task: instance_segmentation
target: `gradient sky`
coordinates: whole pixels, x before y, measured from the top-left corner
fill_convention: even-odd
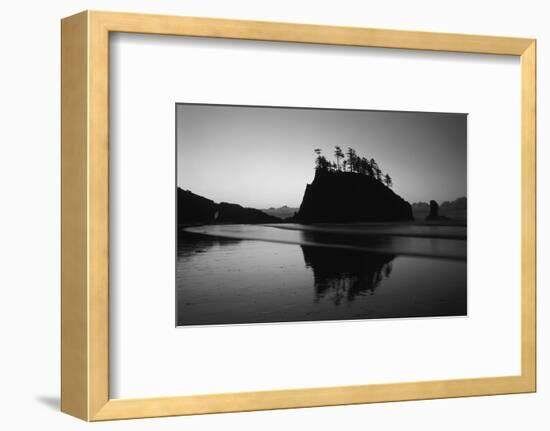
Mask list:
[[[325,156],[333,161],[334,145],[340,145],[345,152],[351,146],[361,157],[375,158],[384,173],[389,173],[393,180],[395,192],[410,202],[435,200],[439,202],[465,196],[467,187],[466,144],[467,114],[436,113],[256,107],[178,104],[176,111],[177,167],[177,186],[218,202],[237,203],[246,207],[263,208],[284,206],[299,207],[307,184],[314,178],[315,148],[321,148]]]

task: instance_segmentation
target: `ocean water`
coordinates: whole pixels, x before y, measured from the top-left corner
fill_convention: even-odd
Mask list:
[[[288,224],[284,225],[223,225],[186,228],[178,233],[176,272],[176,325],[192,325],[258,323],[412,317],[462,316],[467,314],[466,228],[458,226],[424,226],[400,224],[308,226]]]

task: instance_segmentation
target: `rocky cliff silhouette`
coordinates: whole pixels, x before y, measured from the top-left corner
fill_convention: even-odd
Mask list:
[[[411,205],[395,193],[388,187],[381,182],[370,176],[349,172],[333,172],[317,169],[312,183],[307,185],[299,211],[296,217],[296,221],[302,223],[331,222],[366,222],[389,221],[406,221],[413,220]]]
[[[177,219],[178,225],[217,224],[244,223],[248,224],[269,223],[281,222],[280,218],[269,215],[259,210],[251,208],[245,208],[237,204],[228,203],[224,202],[218,203],[189,191],[177,188]]]

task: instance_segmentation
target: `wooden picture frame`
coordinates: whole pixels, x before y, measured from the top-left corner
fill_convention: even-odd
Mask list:
[[[88,421],[320,406],[532,392],[536,390],[536,66],[536,41],[531,39],[401,31],[264,22],[87,11],[62,19],[62,69],[62,219],[61,354],[62,358],[61,411]],[[283,390],[142,399],[109,399],[109,234],[108,195],[109,175],[109,36],[110,32],[121,32],[307,43],[509,55],[521,57],[521,206],[521,375],[482,378]]]

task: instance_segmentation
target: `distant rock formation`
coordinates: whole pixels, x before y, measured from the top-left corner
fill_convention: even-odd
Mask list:
[[[439,206],[437,202],[431,199],[430,204],[430,208],[428,216],[426,218],[427,221],[431,221],[440,220],[439,211]]]
[[[464,217],[467,209],[467,197],[461,197],[451,202],[445,200],[440,206],[440,213],[443,215],[447,215],[453,213],[464,213]]]
[[[288,218],[293,217],[296,212],[298,212],[298,208],[291,207],[286,206],[284,206],[277,208],[272,207],[267,209],[263,209],[261,210],[267,214],[284,219]]]
[[[280,218],[268,215],[260,210],[251,208],[245,208],[237,204],[222,202],[218,205],[218,215],[215,223],[244,223],[249,224],[268,223],[281,222]]]
[[[412,209],[415,220],[424,220],[429,213],[430,207],[428,203],[424,202],[416,202],[412,204],[411,205]]]
[[[453,201],[445,201],[439,206],[438,215],[451,220],[464,222],[467,218],[467,197],[460,197]],[[412,204],[413,217],[417,220],[424,220],[430,215],[430,205],[425,202],[417,202]]]
[[[369,176],[351,172],[333,172],[317,169],[313,183],[307,185],[301,206],[295,220],[302,223],[331,222],[362,222],[385,221],[406,221],[413,220],[411,205],[395,193],[388,187],[374,178]]]
[[[273,223],[281,222],[280,218],[269,215],[259,210],[251,208],[245,208],[237,204],[223,202],[218,204],[211,200],[186,190],[177,188],[177,221],[178,225],[215,224],[246,223],[246,224]]]

